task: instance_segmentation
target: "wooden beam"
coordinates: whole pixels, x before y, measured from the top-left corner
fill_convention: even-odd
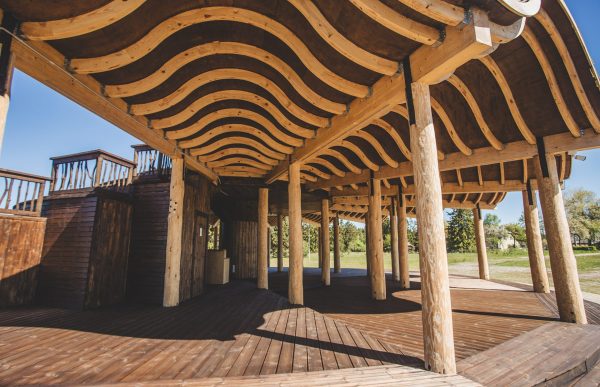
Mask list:
[[[321,220],[321,254],[322,272],[321,281],[324,286],[330,286],[330,243],[329,220],[329,199],[322,199]]]
[[[162,133],[148,128],[147,122],[141,117],[135,117],[127,113],[127,105],[122,99],[109,99],[103,96],[102,87],[94,78],[84,75],[72,75],[64,68],[65,58],[56,50],[44,42],[24,42],[18,39],[13,39],[12,51],[15,56],[15,66],[20,70],[66,97],[111,123],[157,150],[173,158],[184,157],[187,167],[208,177],[211,181],[216,182],[218,175],[196,158],[186,154],[172,142],[164,139]]]
[[[441,190],[437,157],[437,149],[430,100],[429,86],[421,83],[411,83],[410,88],[414,103],[414,120],[410,127],[410,142],[412,146],[416,192],[417,221],[421,230],[428,230],[419,234],[419,253],[421,277],[421,295],[425,368],[439,373],[450,374],[456,373],[451,305]]]
[[[523,190],[522,195],[523,199],[525,227],[527,240],[527,247],[531,274],[534,292],[539,293],[550,293],[549,282],[545,262],[543,244],[542,240],[538,214],[537,197],[536,193],[533,189]]]
[[[259,188],[258,193],[258,227],[257,260],[257,285],[258,289],[268,289],[268,230],[269,226],[268,221],[268,188]]]
[[[170,307],[178,305],[180,301],[180,291],[182,245],[183,223],[184,199],[185,184],[184,181],[184,173],[185,167],[183,158],[172,158],[172,164],[170,186],[169,209],[167,224],[167,241],[165,263],[163,306]]]
[[[485,238],[485,233],[484,228],[483,221],[481,217],[481,208],[474,208],[473,211],[475,236],[476,242],[478,261],[479,274],[479,278],[485,280],[489,280],[489,270]]]
[[[347,114],[334,116],[329,127],[320,129],[315,138],[307,140],[305,145],[299,148],[292,154],[291,162],[303,162],[318,156],[320,151],[329,147],[351,134],[365,127],[375,120],[390,112],[396,106],[406,102],[405,82],[404,74],[399,73],[394,75],[383,77],[372,86],[370,95],[362,98],[357,98],[349,104]],[[421,46],[410,57],[410,64],[413,80],[429,84],[438,83],[463,64],[489,50],[492,46],[490,29],[486,14],[479,10],[474,10],[470,23],[460,28],[448,28],[446,37],[443,43],[437,47],[429,46]],[[269,184],[275,181],[285,174],[289,160],[280,163],[268,176],[266,180]]]
[[[557,304],[561,321],[582,324],[586,324],[587,320],[577,272],[577,263],[572,249],[571,238],[555,161],[553,156],[543,151],[543,146],[540,146],[540,156],[534,158],[535,169],[539,187],[540,198],[550,258],[551,268],[555,290]]]
[[[439,161],[439,170],[444,171],[481,166],[532,158],[537,154],[537,147],[524,141],[518,141],[506,144],[503,152],[490,147],[474,149],[472,156],[466,156],[460,152],[446,154],[445,159]],[[546,145],[546,152],[550,154],[556,154],[564,152],[581,151],[600,147],[600,135],[589,129],[585,129],[580,137],[574,137],[569,133],[562,133],[543,137]],[[335,177],[307,185],[308,189],[321,189],[367,182],[370,171],[364,170],[357,174],[348,173],[342,178]],[[382,166],[374,174],[375,178],[390,179],[414,175],[412,162],[401,162],[397,168]]]
[[[334,243],[334,273],[339,273],[341,270],[340,247],[339,238],[339,223],[340,217],[337,213],[333,221]]]
[[[295,305],[304,305],[303,294],[303,251],[302,228],[301,199],[300,174],[300,163],[294,163],[289,166],[288,174],[289,178],[288,188],[289,232],[289,273],[288,296],[290,304]]]

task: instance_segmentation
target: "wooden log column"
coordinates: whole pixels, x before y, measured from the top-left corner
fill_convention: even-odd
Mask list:
[[[580,287],[575,257],[571,246],[570,233],[565,210],[562,193],[558,177],[556,163],[554,155],[549,155],[545,153],[543,139],[539,138],[538,142],[539,156],[534,157],[534,162],[548,246],[552,273],[559,312],[560,321],[587,324],[587,319]]]
[[[489,270],[485,237],[485,232],[482,218],[481,217],[481,211],[478,207],[473,209],[474,223],[474,227],[478,259],[479,275],[479,279],[489,280]]]
[[[182,252],[182,239],[183,217],[184,195],[185,187],[184,178],[185,168],[183,158],[173,158],[171,171],[169,209],[167,224],[168,225],[164,283],[163,306],[170,307],[178,305],[180,298],[179,292],[180,288],[180,272]]]
[[[14,68],[14,54],[11,52],[12,36],[3,30],[0,33],[0,154],[1,154],[4,135],[10,101],[10,93]],[[16,27],[16,22],[12,17],[5,15],[1,9],[0,12],[0,19],[2,22],[2,27],[10,31],[14,31]]]
[[[339,217],[337,214],[333,221],[334,243],[334,273],[339,273],[341,270],[340,243],[339,242]]]
[[[366,258],[366,273],[367,277],[370,277],[371,273],[371,256],[370,258],[371,253],[369,235],[369,213],[368,210],[365,216],[365,236]]]
[[[322,235],[321,228],[319,225],[317,228],[317,232],[318,244],[317,242],[318,251],[317,249],[318,255],[318,268],[322,269],[323,265],[322,256],[323,258],[322,251]]]
[[[370,262],[371,296],[374,300],[386,300],[386,290],[385,271],[383,257],[382,219],[381,206],[381,180],[372,178],[369,183],[370,192],[369,199],[369,214],[368,219],[369,227],[368,231],[369,241],[369,246],[368,246]]]
[[[289,230],[289,273],[288,296],[290,304],[297,305],[303,305],[303,259],[301,204],[300,167],[300,163],[291,163],[288,169],[289,182],[288,186]]]
[[[277,260],[277,271],[282,273],[283,269],[283,216],[279,213],[277,216],[277,241],[278,245]]]
[[[260,289],[268,289],[268,257],[269,253],[268,244],[269,237],[268,210],[268,188],[259,188],[258,195],[258,240],[257,247],[258,245],[257,264],[257,287]]]
[[[330,286],[330,243],[329,220],[329,200],[324,198],[321,202],[321,256],[322,270],[321,281],[324,286]]]
[[[429,85],[410,81],[410,64],[404,68],[407,81],[407,102],[410,120],[410,141],[413,159],[413,168],[416,192],[416,200],[417,218],[421,232],[419,232],[419,251],[421,282],[422,315],[425,369],[444,374],[456,374],[456,366],[453,335],[452,313],[449,284],[441,188],[435,134],[431,109]]]
[[[400,282],[401,289],[410,289],[409,257],[408,240],[408,226],[406,206],[406,201],[404,195],[400,193],[397,200],[398,228],[398,238],[399,260]]]
[[[391,198],[390,215],[391,252],[392,270],[392,275],[393,281],[398,282],[400,281],[400,267],[399,256],[398,233],[398,228],[397,205],[396,201],[393,197]]]
[[[538,213],[536,192],[531,189],[530,184],[528,184],[528,190],[522,192],[524,212],[524,217],[527,241],[528,254],[534,292],[541,293],[550,293],[549,283],[544,256],[543,245]]]

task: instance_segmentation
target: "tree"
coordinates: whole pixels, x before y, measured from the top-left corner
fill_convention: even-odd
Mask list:
[[[504,226],[504,227],[506,231],[513,239],[513,247],[517,248],[516,244],[517,242],[521,243],[525,243],[526,241],[526,236],[524,227],[517,223],[512,223]]]
[[[475,245],[473,218],[470,211],[462,209],[454,209],[450,211],[447,229],[448,249],[451,252],[468,252],[473,250]]]
[[[366,251],[364,239],[364,229],[360,229],[352,222],[340,220],[340,248],[341,252],[346,254],[351,251]]]
[[[568,192],[565,196],[565,208],[571,232],[581,240],[586,240],[592,244],[600,235],[600,202],[593,192],[580,189],[571,192]]]
[[[487,213],[483,221],[484,225],[485,236],[486,242],[486,246],[491,249],[498,249],[502,240],[508,236],[506,230],[501,224],[501,219],[496,215],[491,213]]]
[[[289,225],[288,216],[283,217],[282,226],[283,251],[283,257],[287,259],[289,252]],[[272,228],[271,237],[271,258],[277,258],[278,250],[277,252],[278,246],[278,233],[279,231],[277,226]]]
[[[383,247],[385,252],[390,252],[391,250],[391,228],[390,217],[386,217],[383,221],[382,227],[383,243]]]
[[[419,246],[418,235],[418,227],[417,223],[415,219],[407,219],[407,232],[408,240],[409,244],[413,246],[416,252],[417,251],[418,251]]]

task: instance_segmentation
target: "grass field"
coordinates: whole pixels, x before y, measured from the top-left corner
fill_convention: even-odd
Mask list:
[[[529,263],[526,250],[511,250],[504,252],[488,251],[488,258],[491,278],[496,279],[531,284],[531,278],[529,268]],[[577,261],[581,287],[584,292],[600,294],[600,253],[577,253]],[[476,253],[448,253],[449,270],[451,274],[459,274],[477,276],[478,270]],[[366,262],[365,253],[349,253],[342,255],[342,268],[366,268]],[[318,267],[317,254],[311,254],[310,258],[305,256],[304,263],[305,267]],[[409,255],[410,271],[419,269],[418,254]],[[384,253],[386,271],[391,271],[391,257],[389,253]],[[546,264],[551,285],[553,287],[549,260],[546,255]],[[276,266],[276,259],[271,260],[271,266]],[[284,259],[284,266],[288,267],[287,259]]]

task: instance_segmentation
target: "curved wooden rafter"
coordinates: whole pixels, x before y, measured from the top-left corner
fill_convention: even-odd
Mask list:
[[[441,36],[440,31],[434,28],[418,22],[407,17],[397,12],[378,0],[350,0],[352,4],[372,19],[389,29],[400,35],[423,44],[432,45],[439,41]]]
[[[501,150],[504,148],[504,144],[498,140],[489,127],[483,115],[475,98],[463,81],[459,79],[456,75],[451,75],[447,81],[455,87],[463,96],[470,108],[484,136],[493,148],[497,150]]]
[[[571,114],[560,89],[556,77],[548,59],[536,37],[529,27],[526,27],[523,32],[522,36],[532,50],[540,65],[544,73],[549,87],[557,107],[568,129],[574,137],[580,137],[579,127]]]
[[[244,172],[256,176],[256,175],[260,176],[266,173],[264,170],[250,166],[244,165],[234,165],[232,166],[220,167],[213,169],[219,174],[223,175],[229,172]]]
[[[465,17],[465,10],[462,8],[446,2],[442,0],[396,0],[399,2],[432,19],[447,25],[456,26],[464,21]]]
[[[306,164],[315,164],[320,165],[326,168],[332,172],[335,175],[339,177],[343,177],[345,176],[345,172],[340,169],[328,160],[325,159],[321,157],[317,157]]]
[[[99,30],[122,19],[126,16],[130,14],[144,4],[146,0],[114,0],[101,7],[86,13],[69,18],[56,20],[37,22],[26,22],[22,24],[20,30],[29,40],[51,40],[64,39],[86,34]]]
[[[142,104],[131,105],[131,112],[136,115],[146,115],[163,111],[175,105],[183,100],[194,91],[203,86],[212,82],[229,79],[234,79],[243,80],[254,84],[269,92],[274,98],[292,114],[305,122],[317,126],[322,127],[328,125],[328,118],[318,116],[307,111],[302,108],[289,99],[285,92],[274,83],[267,78],[261,75],[248,70],[229,68],[222,68],[205,72],[187,81],[171,94],[153,101]]]
[[[401,116],[408,122],[408,111],[405,105],[396,105],[390,110],[393,112],[400,115]],[[437,152],[438,156],[438,160],[442,160],[446,157],[445,156],[438,148]],[[412,155],[410,159],[408,160],[412,160]]]
[[[363,130],[361,130],[352,136],[360,138],[366,141],[371,145],[386,164],[393,168],[397,168],[399,163],[390,157],[383,147],[375,137],[369,133]]]
[[[206,163],[211,168],[228,166],[234,164],[243,164],[267,171],[272,170],[273,166],[261,162],[249,157],[233,157],[210,162]]]
[[[326,173],[315,167],[308,164],[303,164],[301,168],[301,170],[305,171],[317,176],[318,177],[327,180],[331,178],[331,175]]]
[[[141,94],[153,89],[166,81],[177,71],[187,64],[204,57],[215,55],[236,55],[249,57],[260,61],[276,70],[289,81],[296,91],[312,104],[318,106],[325,111],[335,114],[340,114],[346,111],[346,105],[329,100],[312,90],[288,64],[278,57],[259,47],[237,42],[227,42],[215,41],[194,47],[180,53],[170,59],[156,71],[148,76],[137,81],[126,84],[110,85],[105,86],[105,94],[113,98],[122,97],[127,97]]]
[[[282,131],[268,119],[261,114],[251,110],[235,108],[226,108],[209,113],[202,117],[194,124],[182,129],[167,131],[165,135],[167,139],[180,139],[191,136],[199,132],[207,126],[216,121],[221,119],[228,118],[242,117],[258,124],[267,130],[271,135],[292,146],[299,146],[303,144],[303,140],[289,135]],[[306,131],[304,134],[312,137],[313,131]]]
[[[216,21],[228,21],[244,23],[260,28],[274,35],[290,47],[305,65],[319,78],[329,85],[350,95],[357,97],[365,97],[368,93],[368,87],[345,79],[331,71],[316,58],[305,44],[290,30],[280,23],[259,13],[245,9],[233,7],[225,7],[213,6],[187,11],[172,17],[159,24],[140,40],[124,49],[101,57],[72,59],[69,66],[76,73],[94,73],[112,70],[125,66],[149,54],[162,42],[175,33],[189,26],[205,22]]]
[[[252,126],[241,124],[229,124],[216,127],[197,137],[192,139],[178,142],[179,146],[185,149],[195,147],[199,147],[208,142],[215,137],[223,134],[232,133],[246,133],[259,139],[276,151],[288,154],[292,153],[293,147],[285,145],[275,140],[270,136],[261,130]]]
[[[557,29],[556,26],[550,17],[544,9],[540,9],[540,11],[535,15],[535,19],[542,25],[550,37],[557,49],[562,61],[566,68],[574,89],[584,111],[594,130],[598,133],[600,133],[600,120],[592,106],[583,86],[572,57],[570,54],[566,44]]]
[[[197,112],[211,104],[219,101],[230,100],[239,100],[252,103],[264,109],[270,114],[283,126],[291,132],[297,134],[304,136],[314,136],[314,131],[310,129],[301,127],[291,121],[275,106],[269,101],[263,97],[250,92],[238,90],[222,90],[203,96],[195,101],[183,110],[176,114],[169,117],[151,120],[151,126],[155,129],[163,129],[180,124],[191,118]]]
[[[316,177],[305,172],[300,172],[300,178],[306,181],[315,182],[318,180],[317,177]]]
[[[507,104],[518,129],[528,143],[535,144],[536,142],[535,136],[530,129],[524,119],[516,103],[514,96],[506,78],[497,64],[490,56],[479,58],[479,59],[490,72],[497,82],[505,98]]]
[[[400,65],[396,62],[376,55],[356,45],[333,27],[313,2],[304,0],[287,0],[292,5],[303,15],[313,28],[323,39],[326,42],[347,58],[352,61],[372,71],[386,75],[394,75],[398,70]]]
[[[199,156],[199,159],[207,163],[220,160],[227,157],[234,156],[247,156],[259,161],[264,164],[275,166],[278,164],[279,160],[268,157],[261,153],[253,149],[240,147],[238,148],[232,148],[224,149],[206,156]]]
[[[377,119],[372,122],[372,124],[377,126],[385,130],[392,138],[399,149],[406,159],[410,161],[412,160],[412,156],[410,151],[399,134],[398,133],[393,126],[386,121],[382,119]]]
[[[368,168],[374,171],[379,171],[379,166],[369,159],[360,147],[351,142],[346,140],[342,140],[339,144],[336,145],[347,149],[354,153],[361,161]]]
[[[461,152],[465,155],[469,156],[473,153],[472,149],[465,144],[458,134],[450,118],[443,107],[435,98],[431,97],[430,99],[432,108],[436,113],[442,122],[449,136],[454,144],[457,148]]]
[[[215,152],[226,146],[234,146],[240,144],[253,148],[259,152],[273,159],[282,160],[287,156],[283,152],[278,152],[258,141],[247,137],[235,136],[231,136],[216,141],[208,145],[205,145],[200,148],[191,148],[190,153],[194,156],[204,156]],[[233,149],[232,147],[227,149]]]
[[[361,169],[352,163],[350,161],[345,155],[340,152],[336,150],[331,148],[326,149],[322,150],[317,158],[323,155],[328,155],[333,157],[342,163],[347,169],[353,173],[357,174],[361,172]]]

